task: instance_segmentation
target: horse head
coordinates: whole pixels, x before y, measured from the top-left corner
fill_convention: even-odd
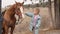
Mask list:
[[[24,18],[23,11],[24,8],[23,7],[24,2],[20,3],[21,2],[16,2],[15,0],[16,5],[15,3],[15,15],[16,13],[19,17],[20,18]]]

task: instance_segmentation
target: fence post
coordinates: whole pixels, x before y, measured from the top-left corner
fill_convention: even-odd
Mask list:
[[[54,0],[54,5],[55,17],[55,22],[54,26],[55,24],[55,29],[60,29],[60,9],[59,11],[60,5],[59,6],[60,0]]]
[[[50,21],[50,28],[53,28],[53,21],[54,23],[53,19],[52,10],[51,6],[52,8],[51,1],[52,0],[48,0],[48,6],[50,18],[51,23]]]

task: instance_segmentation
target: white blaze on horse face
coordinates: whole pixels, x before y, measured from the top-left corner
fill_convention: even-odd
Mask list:
[[[23,19],[24,18],[23,9],[22,5],[20,8],[22,15]]]

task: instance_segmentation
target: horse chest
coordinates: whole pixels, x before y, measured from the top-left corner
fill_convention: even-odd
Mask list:
[[[13,26],[15,24],[16,20],[16,18],[14,17],[5,16],[4,18],[5,20],[5,24],[9,26]]]
[[[11,19],[9,25],[10,26],[11,26],[15,25],[16,21],[16,19]]]

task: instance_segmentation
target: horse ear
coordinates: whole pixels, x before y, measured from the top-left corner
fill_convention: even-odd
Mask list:
[[[17,4],[16,0],[15,3]]]
[[[24,2],[21,3],[24,4]]]

